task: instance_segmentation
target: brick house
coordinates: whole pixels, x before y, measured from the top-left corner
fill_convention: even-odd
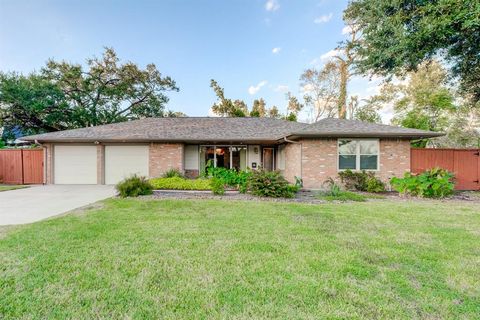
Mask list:
[[[208,162],[221,167],[240,169],[256,169],[262,167],[267,170],[280,170],[291,183],[297,177],[303,179],[305,188],[320,188],[325,180],[330,177],[335,178],[340,170],[372,170],[384,181],[410,170],[410,141],[414,139],[436,137],[441,133],[349,120],[329,118],[310,124],[267,118],[241,118],[186,117],[182,118],[150,118],[100,126],[41,134],[22,138],[24,140],[37,142],[45,148],[45,182],[49,184],[113,184],[134,173],[155,178],[173,167],[192,177],[198,176]]]

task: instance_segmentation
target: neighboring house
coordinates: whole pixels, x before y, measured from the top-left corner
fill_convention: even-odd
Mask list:
[[[267,170],[280,170],[289,181],[294,182],[296,177],[302,178],[306,188],[320,188],[327,178],[336,177],[339,170],[372,170],[384,181],[410,170],[410,140],[440,136],[440,133],[348,120],[328,118],[312,124],[308,124],[268,118],[252,118],[186,117],[182,118],[150,118],[113,124],[43,134],[25,137],[21,140],[36,141],[45,147],[45,177],[48,184],[113,184],[134,173],[154,178],[174,167],[191,177],[198,176],[209,160],[219,167],[242,169],[262,167]]]

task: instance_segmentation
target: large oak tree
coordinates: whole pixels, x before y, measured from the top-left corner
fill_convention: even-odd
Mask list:
[[[113,49],[107,47],[102,56],[88,59],[85,65],[71,63],[64,61],[49,60],[44,68],[40,72],[25,76],[14,73],[0,74],[0,117],[1,125],[7,128],[19,128],[25,133],[34,133],[76,128],[105,124],[146,117],[152,117],[175,116],[177,114],[164,109],[169,99],[165,92],[172,91],[178,91],[175,81],[167,76],[163,76],[154,64],[149,64],[143,69],[133,62],[120,63],[119,59]]]

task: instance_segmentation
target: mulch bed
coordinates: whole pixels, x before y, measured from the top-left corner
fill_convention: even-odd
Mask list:
[[[316,204],[341,202],[339,201],[331,201],[321,200],[316,198],[318,191],[314,190],[302,190],[298,192],[295,198],[271,198],[259,197],[248,194],[243,194],[236,191],[227,191],[225,195],[214,195],[209,191],[188,191],[166,190],[155,190],[153,195],[148,198],[161,199],[209,199],[233,201],[263,201],[276,202],[299,203],[305,203]],[[380,201],[384,200],[401,201],[465,201],[477,203],[480,203],[480,192],[461,191],[457,191],[454,195],[446,199],[436,200],[401,196],[396,192],[386,192],[379,194],[380,198],[368,198],[366,201]],[[364,194],[368,197],[368,193],[359,192],[360,194]]]

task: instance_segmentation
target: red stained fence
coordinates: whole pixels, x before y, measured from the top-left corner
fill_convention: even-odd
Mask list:
[[[428,169],[439,167],[454,173],[456,178],[456,183],[455,188],[458,190],[480,190],[480,149],[421,149],[411,148],[411,169],[412,173],[420,173]]]
[[[0,183],[9,184],[43,184],[43,149],[4,149],[0,151]]]

